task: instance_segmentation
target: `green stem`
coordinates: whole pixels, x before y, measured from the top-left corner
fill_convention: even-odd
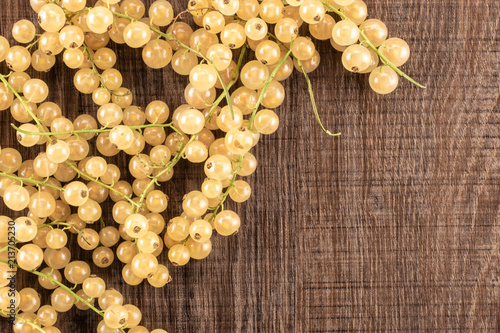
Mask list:
[[[292,57],[296,60],[304,75],[306,79],[306,81],[308,85],[308,91],[310,96],[311,102],[316,119],[322,130],[327,134],[331,136],[338,136],[342,134],[340,133],[332,133],[328,130],[326,130],[322,124],[317,108],[311,83],[306,71],[305,70],[301,62],[292,54],[291,53],[291,57]],[[275,39],[278,43],[282,45],[283,45],[288,51],[290,55],[291,49],[278,40],[276,36],[275,36],[270,33],[267,34],[269,35]]]
[[[193,49],[187,45],[179,41],[168,35],[163,33],[159,30],[158,30],[153,27],[151,27],[155,32],[160,33],[164,37],[177,43],[182,47],[187,49],[192,52],[193,52],[203,59],[214,69],[217,74],[219,80],[223,89],[223,93],[222,96],[225,96],[226,101],[232,117],[234,120],[234,112],[231,98],[230,97],[228,85],[226,85],[221,75],[213,63],[213,61],[204,56],[198,51]],[[236,76],[236,74],[233,75]]]
[[[72,12],[71,15],[66,15],[68,21],[72,21],[70,20],[75,16],[77,16],[86,11],[88,11],[92,8],[86,7],[85,8],[75,12]]]
[[[58,285],[60,287],[73,295],[78,300],[86,305],[95,312],[101,315],[103,315],[101,311],[94,307],[91,303],[77,295],[72,289],[66,286],[58,281],[54,279],[50,276],[37,271],[29,271],[29,272],[34,274],[45,278],[54,284]]]
[[[50,276],[46,274],[34,270],[27,271],[33,274],[44,278],[48,280],[52,283],[57,285],[71,294],[74,298],[88,306],[88,307],[101,316],[104,316],[104,311],[101,311],[96,308],[89,302],[78,295],[70,288],[58,281],[54,279]],[[7,261],[0,259],[0,263],[1,262],[9,264]],[[18,268],[22,268],[17,264],[12,264]],[[121,328],[118,329],[123,333],[125,333],[125,331]]]
[[[91,245],[89,241],[87,239],[83,234],[80,229],[76,228],[73,223],[58,222],[57,220],[47,224],[42,224],[38,226],[38,229],[46,227],[50,227],[52,230],[54,225],[57,226],[62,225],[67,227],[62,229],[64,230],[67,229],[73,229],[88,245]]]
[[[30,178],[26,178],[20,177],[3,172],[0,172],[0,176],[6,177],[12,179],[19,180],[20,182],[27,183],[32,183],[36,185],[36,186],[45,185],[52,188],[62,191],[64,189],[63,188],[47,183],[45,179],[45,181],[40,181]]]
[[[426,88],[425,86],[417,82],[409,76],[402,71],[388,60],[368,39],[364,33],[363,30],[358,28],[360,36],[363,38],[363,42],[367,44],[369,48],[373,50],[381,58],[384,63],[395,71],[401,76],[405,78],[409,81],[421,88]],[[330,11],[334,12],[338,15],[344,20],[350,20],[346,15],[339,10],[330,5],[329,3],[322,0],[322,2]]]
[[[237,74],[239,73],[244,57],[244,55],[246,51],[246,45],[243,45],[241,49],[241,50],[237,65],[232,79],[227,86],[228,90],[229,89],[233,86],[237,79]],[[206,118],[206,122],[210,121],[211,117],[212,117],[213,113],[224,97],[224,94],[221,94],[216,100],[213,104],[211,109],[208,114]]]
[[[101,311],[94,307],[91,303],[77,295],[73,290],[65,285],[54,279],[52,277],[37,271],[29,271],[29,272],[34,274],[45,278],[54,284],[58,285],[60,287],[68,292],[79,301],[83,303],[95,312],[101,316],[104,317],[104,311]],[[121,328],[120,327],[120,331],[124,333],[125,331]]]
[[[327,134],[331,136],[338,136],[342,134],[340,133],[332,133],[324,127],[321,121],[317,108],[315,100],[311,82],[300,60],[296,59],[298,64],[302,71],[305,77],[308,87],[308,89],[313,109],[317,121],[322,130]]]
[[[17,314],[15,314],[15,318],[19,320],[21,323],[26,324],[27,324],[40,332],[45,333],[47,333],[44,329],[33,322],[27,320],[21,317]],[[0,314],[2,314],[6,316],[11,316],[11,314],[6,312],[2,310],[0,310]]]
[[[226,97],[227,104],[233,118],[234,118],[234,113],[232,103],[229,92],[229,88],[224,82],[221,75],[213,63],[213,61],[204,56],[201,52],[192,48],[176,39],[170,35],[165,33],[151,25],[149,27],[150,29],[166,39],[176,42],[180,46],[192,52],[193,52],[201,58],[205,60],[210,66],[214,68],[220,81],[223,88],[225,99]],[[127,15],[115,12],[111,12],[116,16],[128,19],[133,21],[133,18]]]
[[[350,20],[343,12],[335,8],[327,2],[323,1],[322,2],[324,5],[326,7],[331,11],[335,12],[338,15],[344,20]]]
[[[231,182],[222,196],[220,201],[218,205],[214,208],[213,209],[213,213],[211,217],[208,222],[212,222],[216,215],[219,210],[223,205],[232,188],[234,187],[234,183],[235,183],[238,171],[242,168],[243,155],[241,155],[238,160],[238,164],[234,170],[233,169]]]
[[[109,132],[113,129],[109,128],[104,128],[92,130],[79,130],[60,132],[42,132],[44,133],[36,132],[32,132],[21,129],[13,124],[11,122],[11,126],[16,130],[24,134],[29,135],[49,136],[64,135],[76,135],[86,133],[90,133],[97,134],[105,132]],[[127,126],[131,129],[142,129],[152,127],[169,127],[175,129],[172,122],[167,124],[152,124],[132,126]]]
[[[48,280],[52,283],[57,285],[71,294],[78,300],[85,304],[91,309],[97,313],[101,315],[103,315],[103,313],[96,308],[90,303],[76,294],[73,290],[60,282],[54,279],[50,276],[48,275],[35,270],[29,270],[28,272],[33,274],[44,278]],[[7,261],[0,259],[0,262],[3,262],[9,264]],[[19,268],[21,268],[19,265],[14,263],[13,265]]]
[[[101,86],[105,88],[111,95],[123,97],[125,95],[118,95],[116,94],[112,91],[105,85],[104,80],[102,76],[99,72],[93,60],[90,50],[87,46],[85,42],[81,45],[84,49],[84,50],[87,55],[92,66],[92,70],[99,79]],[[75,24],[71,21],[71,19],[76,13],[80,14],[80,12],[82,12],[86,10],[90,10],[90,8],[85,8],[77,12],[72,15],[67,16],[69,12],[64,9],[60,4],[53,0],[52,1],[52,2],[61,8],[65,12],[66,20],[70,26]]]
[[[31,49],[31,48],[39,42],[40,38],[37,38],[35,41],[28,45],[26,47],[27,50]]]
[[[92,70],[99,79],[101,86],[105,88],[110,94],[115,96],[122,97],[126,95],[119,95],[115,93],[110,89],[107,87],[102,76],[99,72],[92,57],[90,50],[87,46],[85,42],[81,44],[84,49],[85,53],[87,53],[88,58],[92,66]],[[85,8],[71,15],[68,15],[69,12],[68,12],[56,2],[52,0],[55,4],[65,11],[66,20],[70,26],[75,24],[71,21],[71,18],[77,13],[79,14],[84,11],[89,10],[91,9],[89,8]]]
[[[232,104],[232,101],[230,97],[228,85],[226,85],[221,75],[215,66],[212,61],[207,58],[200,53],[179,41],[176,41],[180,46],[185,48],[191,51],[196,53],[206,61],[214,69],[220,82],[223,89],[223,96],[225,96],[227,103],[229,109],[232,117],[234,120],[234,112]]]
[[[199,133],[196,134],[191,136],[190,140],[187,143],[183,144],[182,148],[178,151],[174,158],[170,162],[167,167],[156,175],[157,176],[152,177],[150,182],[144,190],[141,195],[137,204],[136,203],[135,212],[137,213],[141,206],[150,188],[156,183],[157,183],[157,179],[163,175],[171,170],[178,162],[182,157],[184,154],[187,145],[193,141],[195,140]]]
[[[88,56],[90,62],[92,66],[92,69],[96,76],[98,77],[102,87],[103,87],[112,95],[120,97],[126,96],[124,95],[119,95],[115,93],[110,89],[107,87],[102,76],[99,72],[97,68],[90,52],[90,50],[86,45],[84,42],[82,45],[84,49]]]
[[[381,53],[368,39],[364,33],[364,32],[361,28],[360,32],[360,36],[364,39],[363,42],[367,44],[371,50],[372,49],[381,58],[385,65],[389,66],[391,68],[397,73],[401,76],[407,79],[407,80],[421,88],[425,88],[427,87],[419,83],[402,71],[388,60],[386,56]]]
[[[51,227],[52,229],[52,226],[58,226],[60,225],[68,227],[64,229],[71,229],[79,230],[75,228],[73,223],[60,222],[56,220],[57,221],[55,221],[45,224],[38,225],[38,228]]]
[[[13,246],[9,245],[6,246],[0,249],[0,253],[1,253],[9,249],[10,248],[16,250],[17,250],[17,248]]]
[[[288,49],[287,53],[286,54],[281,60],[275,68],[269,77],[266,81],[262,89],[251,116],[249,122],[249,127],[248,125],[249,130],[252,130],[253,125],[255,116],[269,85],[279,70],[283,65],[285,62],[287,58],[291,53],[291,49]]]
[[[12,87],[4,75],[0,74],[0,79],[5,85],[8,89],[12,91],[12,92],[19,100],[25,109],[28,113],[34,120],[39,128],[41,132],[44,132],[44,129],[40,121],[36,115],[34,114],[26,103],[16,90]]]
[[[76,171],[80,178],[81,176],[85,177],[95,182],[101,186],[108,189],[108,190],[113,192],[122,197],[128,201],[134,206],[138,205],[130,198],[119,191],[108,185],[101,182],[96,178],[91,177],[91,176],[84,172],[80,170],[70,162],[66,161],[64,163],[75,171]]]

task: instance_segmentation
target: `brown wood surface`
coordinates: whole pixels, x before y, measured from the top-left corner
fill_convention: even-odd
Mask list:
[[[378,96],[369,89],[367,76],[349,74],[340,65],[340,54],[333,51],[328,42],[317,42],[322,64],[311,76],[320,111],[326,127],[343,133],[340,138],[329,138],[321,132],[314,119],[303,76],[297,73],[286,81],[287,100],[277,111],[281,118],[280,131],[262,139],[254,151],[260,163],[256,173],[248,179],[253,188],[253,196],[247,203],[229,205],[241,215],[243,224],[239,233],[232,237],[214,237],[213,252],[207,260],[191,262],[184,268],[171,268],[174,281],[158,291],[145,284],[133,288],[122,284],[120,274],[122,264],[117,262],[108,269],[94,271],[105,277],[109,285],[123,292],[127,303],[137,304],[144,314],[143,324],[151,329],[161,327],[171,332],[321,332],[430,331],[492,332],[500,330],[500,164],[498,157],[500,114],[500,2],[496,0],[368,0],[370,17],[382,19],[389,27],[390,35],[405,38],[411,46],[412,56],[403,69],[429,87],[424,91],[403,80],[396,92],[388,96]],[[148,70],[140,58],[140,50],[111,46],[120,51],[117,68],[123,72],[125,86],[132,88],[137,105],[146,105],[150,100],[163,99],[173,108],[181,104],[186,78],[177,76],[172,70]],[[50,81],[51,100],[61,103],[65,115],[72,119],[79,113],[95,114],[96,108],[88,97],[77,94],[72,84],[73,71],[64,68],[59,57],[59,64],[49,73],[39,76]],[[180,213],[180,199],[184,193],[197,188],[203,179],[202,168],[182,162],[176,169],[175,179],[164,187],[172,199],[167,216]],[[9,37],[11,24],[22,18],[35,18],[27,0],[1,0],[0,34]],[[95,313],[72,310],[60,316],[59,326],[64,333],[94,332],[99,320]],[[16,146],[8,112],[0,114],[1,147]],[[35,284],[33,278],[24,274],[19,277],[19,287]],[[89,259],[91,255],[74,248],[74,259]],[[24,156],[34,158],[36,149],[21,149]],[[5,321],[0,321],[0,332],[10,331]],[[11,214],[2,205],[0,214]],[[175,8],[182,8],[182,1],[175,1]],[[125,157],[120,154],[119,163],[125,164]],[[165,251],[160,260],[167,262]],[[108,214],[106,223],[113,225]]]

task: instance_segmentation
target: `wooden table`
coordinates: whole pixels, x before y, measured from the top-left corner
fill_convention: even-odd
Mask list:
[[[394,94],[379,97],[369,89],[368,77],[345,72],[340,61],[341,55],[333,51],[328,42],[315,43],[322,56],[320,68],[310,76],[325,127],[342,133],[341,138],[329,138],[321,132],[314,118],[303,76],[296,72],[285,84],[287,99],[278,111],[282,125],[277,133],[263,138],[254,151],[260,163],[256,173],[248,179],[253,188],[253,196],[246,204],[228,205],[240,214],[244,225],[235,237],[214,237],[213,253],[206,260],[190,262],[185,268],[171,268],[173,281],[159,291],[143,284],[137,287],[123,286],[120,275],[122,264],[115,262],[110,269],[93,271],[106,278],[108,285],[125,293],[125,302],[137,305],[144,313],[144,325],[151,329],[161,327],[173,332],[317,332],[352,331],[491,332],[500,330],[500,163],[498,158],[500,111],[500,2],[496,0],[473,1],[459,0],[410,1],[406,0],[370,0],[368,4],[370,17],[382,19],[389,27],[390,35],[404,38],[411,45],[412,57],[402,69],[429,88],[420,89],[403,80]],[[133,88],[136,105],[144,105],[155,99],[163,99],[173,108],[183,103],[182,92],[187,81],[169,69],[148,70],[140,58],[140,50],[111,46],[120,51],[117,67],[124,75],[124,86]],[[96,110],[89,97],[77,93],[72,84],[73,71],[66,68],[60,62],[51,72],[37,75],[50,81],[50,100],[61,103],[65,115],[72,119],[80,113],[95,114]],[[172,182],[165,188],[171,199],[167,215],[180,214],[180,201],[183,194],[198,187],[204,177],[201,167],[181,163]],[[27,1],[3,0],[0,15],[0,34],[9,36],[12,23],[23,18],[36,19]],[[63,332],[94,332],[99,319],[94,313],[73,310],[60,316],[59,326]],[[9,111],[1,113],[2,147],[16,146]],[[33,285],[34,279],[25,273],[19,278],[20,287]],[[90,260],[90,254],[74,249],[74,259]],[[33,158],[37,149],[19,148],[25,158]],[[12,214],[2,205],[0,214]],[[118,163],[125,164],[125,157],[119,154]],[[174,1],[177,9],[183,6],[181,1]],[[108,213],[106,224],[114,224]],[[44,302],[48,302],[48,293],[43,293]],[[8,73],[3,63],[0,72]],[[165,251],[160,258],[167,262]]]

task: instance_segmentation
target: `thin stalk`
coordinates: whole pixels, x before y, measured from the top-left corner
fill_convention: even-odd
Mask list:
[[[26,103],[16,90],[12,87],[4,75],[0,74],[0,79],[5,85],[8,89],[12,91],[12,92],[19,100],[25,109],[28,113],[35,121],[41,132],[44,132],[44,129],[40,121],[36,115],[34,114]]]
[[[68,21],[71,21],[72,18],[79,15],[84,12],[87,11],[88,11],[92,8],[86,7],[84,9],[74,12],[70,15],[66,15]]]
[[[186,240],[185,238],[182,244],[184,247],[187,242],[191,237],[189,234],[186,238]]]
[[[233,86],[237,79],[237,76],[240,70],[244,57],[244,55],[246,51],[246,45],[243,45],[241,49],[240,55],[238,61],[233,77],[227,86],[228,90],[229,89]],[[209,122],[213,114],[213,113],[224,97],[222,93],[216,100],[213,104],[211,109],[208,114],[206,118],[206,122]]]
[[[48,333],[43,328],[33,322],[27,320],[21,317],[16,313],[14,316],[17,319],[23,323],[23,324],[27,324],[40,332],[44,333]],[[11,314],[6,312],[2,310],[0,310],[0,314],[2,314],[6,316],[11,316]]]
[[[214,68],[215,71],[220,82],[224,92],[223,94],[226,98],[227,104],[231,114],[231,115],[234,120],[234,112],[231,99],[230,97],[229,90],[228,86],[225,83],[221,75],[211,60],[210,60],[204,56],[199,52],[198,52],[186,45],[179,41],[175,41],[182,47],[184,47],[189,50],[196,53],[197,54],[203,58],[210,66]]]
[[[174,126],[173,125],[173,121],[171,124],[170,122],[168,127],[169,127],[173,130],[178,134],[182,136],[183,136],[184,133],[182,132]],[[145,126],[152,127],[158,127],[160,126],[155,126],[156,125],[157,124],[152,124],[150,125],[155,125],[153,126],[149,126],[147,125]],[[134,126],[132,127],[136,127],[138,126]]]
[[[37,38],[35,41],[30,44],[26,46],[26,49],[30,50],[28,49],[30,49],[39,42],[40,38]]]
[[[360,36],[364,39],[362,42],[367,44],[369,48],[373,50],[381,58],[384,63],[395,71],[401,76],[405,78],[409,81],[421,88],[426,88],[425,86],[417,82],[409,76],[402,71],[388,60],[368,39],[364,33],[363,30],[358,28]],[[350,20],[344,13],[330,5],[329,3],[322,0],[322,2],[330,11],[334,12],[338,15],[344,20]]]
[[[79,230],[77,229],[76,229],[73,223],[60,222],[56,220],[57,221],[55,221],[45,224],[38,225],[39,230],[40,228],[56,226],[62,225],[67,227],[63,229],[72,229]]]
[[[305,70],[301,62],[292,54],[291,53],[291,57],[297,60],[298,64],[302,71],[306,79],[308,86],[308,90],[310,97],[314,113],[317,121],[323,131],[327,134],[331,136],[338,136],[342,134],[340,133],[332,133],[328,130],[326,130],[322,124],[317,107],[315,101],[312,85],[306,71]],[[275,39],[278,43],[282,45],[288,50],[288,51],[290,55],[291,49],[278,40],[276,36],[275,36],[270,33],[267,34],[269,35]]]
[[[201,52],[192,48],[176,39],[170,35],[165,33],[151,25],[150,24],[149,28],[161,36],[171,41],[175,42],[180,46],[192,52],[193,52],[201,58],[205,60],[210,66],[214,68],[220,81],[223,88],[225,99],[226,97],[227,104],[233,118],[234,118],[234,113],[232,103],[229,92],[228,87],[224,82],[221,75],[213,63],[213,61],[204,56]],[[111,12],[116,16],[128,19],[133,20],[130,16],[115,12]]]
[[[186,9],[183,11],[179,12],[172,22],[172,25],[176,25],[175,24],[179,18],[182,18],[182,15],[186,13],[197,12],[195,11],[200,11],[200,14],[204,15],[205,14],[209,11],[213,9],[209,7],[202,7],[204,8],[190,9]],[[205,13],[202,12],[205,11]],[[199,16],[201,15],[196,15]]]
[[[108,190],[113,192],[122,197],[128,201],[134,206],[138,205],[130,198],[119,191],[108,185],[101,182],[96,178],[94,178],[84,172],[80,170],[70,162],[66,161],[64,163],[75,171],[76,171],[80,178],[81,176],[85,177],[95,182],[101,186],[108,189]]]
[[[52,283],[57,285],[71,294],[74,298],[88,306],[88,307],[101,316],[104,316],[104,311],[101,311],[94,307],[91,303],[77,295],[73,290],[60,282],[54,279],[50,276],[46,274],[34,270],[27,271],[33,274],[44,278],[48,280]],[[9,264],[7,261],[0,259],[0,263],[1,262]],[[17,264],[12,264],[18,268],[22,268]],[[125,331],[121,328],[118,329],[123,333],[125,333]]]
[[[152,177],[150,182],[142,193],[137,204],[136,203],[135,212],[139,210],[150,188],[156,183],[157,183],[157,179],[163,175],[171,170],[178,162],[182,157],[184,154],[187,145],[191,142],[195,140],[199,133],[196,134],[191,136],[190,140],[185,144],[184,143],[182,147],[179,151],[175,156],[174,158],[165,169],[158,173],[156,176]]]
[[[77,299],[88,306],[91,309],[97,313],[102,315],[100,311],[87,301],[83,299],[74,292],[73,293],[72,289],[66,286],[60,282],[54,279],[50,276],[46,274],[39,272],[35,270],[28,270],[27,272],[31,273],[38,276],[42,277],[48,280],[52,283],[57,285],[70,293]],[[0,263],[1,262],[9,264],[7,261],[0,259]],[[13,265],[17,267],[22,269],[18,264],[14,263]]]
[[[0,253],[1,253],[9,249],[10,248],[17,250],[17,248],[13,246],[9,245],[6,246],[0,249]]]
[[[36,186],[45,185],[52,188],[62,191],[64,189],[63,188],[47,183],[45,179],[45,181],[39,181],[32,178],[28,178],[18,177],[14,175],[9,174],[4,172],[0,172],[0,176],[6,177],[12,179],[18,180],[23,183],[32,183],[36,185]]]
[[[288,49],[287,53],[285,55],[280,61],[266,81],[262,89],[251,116],[249,120],[249,127],[248,125],[249,130],[252,130],[253,125],[255,116],[269,85],[281,67],[285,62],[287,58],[291,53],[291,49]]]
[[[103,87],[112,95],[120,97],[126,96],[128,94],[123,95],[119,95],[115,93],[110,89],[107,87],[102,76],[99,72],[97,68],[90,52],[90,50],[86,45],[86,43],[83,43],[82,45],[86,53],[92,66],[92,69],[96,76],[98,77],[102,87]]]
[[[87,53],[88,58],[92,66],[92,70],[99,79],[100,82],[102,87],[103,87],[112,95],[120,97],[127,96],[125,95],[119,95],[115,93],[107,87],[102,76],[99,72],[97,68],[90,52],[90,50],[87,46],[85,42],[81,44],[84,49],[85,53]],[[53,0],[51,1],[65,11],[66,22],[67,21],[69,25],[74,25],[74,24],[71,20],[71,18],[76,14],[80,15],[79,14],[84,11],[89,10],[91,9],[87,7],[73,14],[68,16],[68,12],[58,3]],[[108,6],[109,8],[109,3]]]
[[[389,66],[391,68],[397,73],[401,76],[407,79],[407,80],[421,88],[425,89],[427,87],[419,83],[402,71],[397,67],[390,62],[385,55],[382,54],[368,39],[364,33],[363,29],[360,29],[360,36],[364,39],[363,42],[367,44],[373,51],[377,53],[377,55],[381,58],[385,65]]]
[[[313,109],[316,119],[319,125],[323,131],[327,134],[331,136],[339,136],[341,135],[340,131],[339,133],[333,133],[326,129],[325,128],[322,123],[318,112],[315,100],[311,82],[300,60],[296,59],[298,64],[302,71],[305,77],[308,87],[308,89]]]
[[[77,295],[76,293],[72,291],[72,289],[66,286],[58,281],[54,279],[50,276],[37,271],[28,271],[31,273],[45,278],[54,284],[58,285],[60,287],[73,295],[79,301],[83,303],[95,312],[101,315],[103,315],[101,311],[94,307],[91,303]]]
[[[223,89],[223,96],[225,96],[227,104],[231,114],[232,118],[234,119],[234,112],[232,102],[230,97],[228,85],[226,85],[221,75],[213,63],[213,61],[204,56],[198,51],[193,49],[187,45],[177,40],[175,40],[176,43],[201,57],[203,59],[212,67],[213,67],[217,75]],[[171,40],[175,39],[167,34],[161,33],[163,37],[167,38]],[[159,33],[159,30],[155,31]]]
[[[76,228],[73,223],[58,222],[57,220],[52,222],[51,223],[38,225],[38,229],[45,228],[43,227],[48,227],[52,229],[53,229],[54,224],[56,226],[61,225],[66,226],[63,230],[69,229],[73,229],[88,245],[91,245],[89,241],[87,239],[83,234],[80,229]]]
[[[238,160],[237,166],[236,167],[234,171],[233,169],[231,182],[230,184],[227,188],[223,195],[222,194],[221,200],[217,206],[210,210],[213,210],[213,213],[211,217],[208,222],[212,222],[216,215],[219,210],[219,209],[223,208],[224,203],[231,190],[234,186],[236,179],[238,171],[242,168],[243,155],[241,155]]]
[[[97,134],[105,132],[109,132],[113,129],[109,128],[104,128],[92,130],[85,130],[87,129],[70,131],[60,132],[42,132],[44,133],[36,132],[32,132],[21,129],[13,124],[11,122],[11,126],[16,130],[24,134],[29,135],[47,136],[66,135],[75,135],[87,133]],[[169,127],[175,129],[172,122],[165,124],[152,124],[132,126],[127,126],[131,129],[142,129],[152,127],[164,127],[162,128]]]

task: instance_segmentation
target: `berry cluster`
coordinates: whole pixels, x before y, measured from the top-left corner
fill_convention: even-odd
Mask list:
[[[0,110],[10,110],[19,144],[25,147],[41,146],[45,148],[35,159],[23,161],[21,154],[14,148],[0,148],[0,194],[6,207],[22,215],[14,219],[0,215],[0,315],[8,316],[10,303],[7,252],[15,250],[16,267],[37,275],[40,286],[53,291],[49,305],[43,305],[36,291],[29,287],[15,293],[15,332],[60,332],[55,326],[59,313],[68,311],[74,305],[80,309],[91,309],[103,317],[96,332],[150,332],[140,324],[142,312],[131,304],[123,305],[123,297],[117,290],[107,289],[104,280],[91,274],[91,266],[84,261],[74,260],[68,248],[68,232],[74,234],[82,250],[92,251],[94,266],[108,268],[116,258],[123,263],[122,277],[127,284],[137,285],[145,281],[159,289],[171,281],[168,268],[157,260],[166,245],[172,266],[186,265],[190,260],[207,258],[212,249],[211,238],[214,232],[227,237],[238,232],[241,222],[237,213],[223,208],[227,197],[238,203],[247,201],[251,194],[251,186],[239,177],[249,176],[256,170],[257,162],[250,150],[258,143],[261,134],[267,135],[277,131],[279,120],[274,110],[286,99],[282,83],[295,69],[305,75],[317,120],[322,129],[332,136],[321,124],[308,75],[320,65],[320,56],[311,37],[298,34],[304,22],[315,40],[329,40],[335,49],[343,52],[342,62],[347,71],[369,74],[370,87],[381,95],[395,90],[401,75],[420,86],[398,68],[409,59],[409,45],[400,38],[388,38],[387,26],[379,20],[367,19],[367,9],[363,0],[262,0],[189,0],[186,11],[175,16],[171,4],[165,0],[156,0],[148,9],[141,0],[100,0],[89,8],[86,0],[29,0],[38,15],[38,24],[44,32],[37,34],[35,24],[21,19],[12,27],[12,38],[22,45],[11,46],[7,39],[0,35],[0,62],[5,61],[11,72],[0,76]],[[171,114],[169,106],[161,100],[152,101],[144,108],[134,105],[132,90],[122,86],[122,74],[114,67],[118,56],[107,46],[110,41],[142,49],[142,59],[147,66],[158,69],[171,65],[176,73],[190,77],[184,92],[185,104],[178,106]],[[81,93],[90,94],[97,107],[97,116],[81,115],[72,121],[65,117],[60,106],[47,100],[50,91],[47,83],[25,72],[31,66],[36,72],[48,71],[55,65],[58,54],[68,68],[75,69],[74,86]],[[162,189],[173,176],[174,167],[181,159],[204,164],[205,179],[201,186],[183,196],[182,215],[165,219],[169,199]],[[115,202],[111,213],[116,224],[105,226],[101,205],[106,199]],[[117,154],[130,155],[128,166],[124,168],[109,162]],[[198,29],[178,20],[184,12],[191,14]],[[95,145],[101,156],[89,156],[89,146]],[[120,173],[126,168],[134,180],[131,184]],[[248,61],[247,47],[254,51]],[[96,299],[100,310],[94,307]],[[66,280],[73,288],[62,283]]]

